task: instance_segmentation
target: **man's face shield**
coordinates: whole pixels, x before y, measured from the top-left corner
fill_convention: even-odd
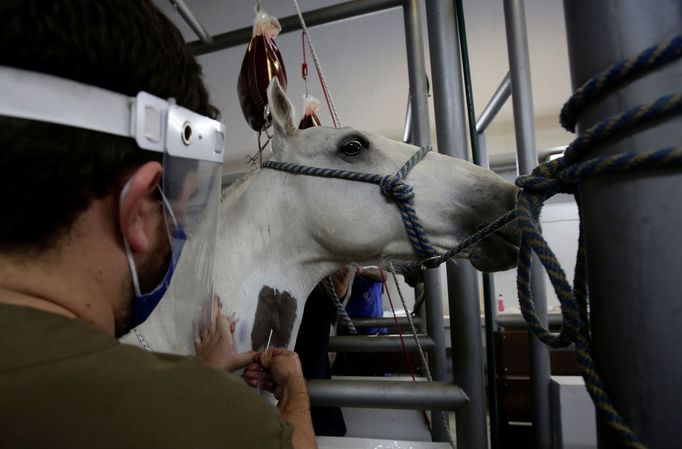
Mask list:
[[[185,326],[193,320],[205,325],[208,319],[213,292],[213,264],[224,148],[224,124],[175,105],[172,99],[167,101],[144,92],[132,97],[49,75],[0,66],[0,115],[76,127],[134,139],[141,149],[163,153],[162,190],[165,204],[164,211],[171,247],[172,261],[169,272],[175,271],[173,278],[174,294],[188,301],[189,310],[184,314],[174,313],[183,320]],[[150,301],[151,311],[162,294]],[[144,296],[149,293],[136,291],[136,296]]]

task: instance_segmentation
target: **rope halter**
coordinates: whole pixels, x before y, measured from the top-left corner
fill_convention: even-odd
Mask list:
[[[263,163],[261,167],[298,174],[321,177],[342,179],[375,184],[379,186],[382,194],[395,201],[399,209],[407,233],[414,250],[421,259],[431,259],[439,256],[427,236],[414,208],[414,191],[412,186],[403,181],[414,166],[424,158],[427,153],[432,150],[431,145],[421,148],[409,158],[396,174],[384,176],[359,172],[335,169],[320,168],[300,165],[283,162],[267,161]]]

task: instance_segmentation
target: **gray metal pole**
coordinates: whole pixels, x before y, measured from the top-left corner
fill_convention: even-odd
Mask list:
[[[487,448],[487,440],[485,381],[480,319],[479,293],[476,272],[467,261],[447,262],[448,287],[454,382],[464,390],[471,400],[470,404],[457,411],[457,447],[462,449]],[[461,64],[454,5],[451,0],[430,0],[426,2],[432,77],[438,148],[441,153],[468,160],[467,130],[464,107],[465,103],[461,75]]]
[[[407,0],[403,1],[408,72],[410,87],[412,123],[411,131],[414,145],[423,146],[430,144],[430,134],[428,100],[428,85],[426,74],[424,51],[419,6],[418,0]],[[443,309],[443,302],[440,291],[439,271],[435,270],[427,270],[424,275],[424,283],[426,295],[425,304],[425,313],[427,332],[435,342],[435,348],[429,353],[429,360],[430,370],[434,380],[445,381],[447,377]],[[432,409],[432,440],[437,441],[449,441],[449,429],[446,428],[442,411]]]
[[[650,449],[679,447],[682,440],[682,428],[680,419],[682,364],[682,338],[680,288],[682,233],[682,216],[679,197],[682,190],[682,172],[670,170],[591,178],[582,184],[582,215],[587,258],[591,316],[592,344],[596,365],[616,409]],[[676,34],[682,29],[682,3],[678,0],[606,0],[598,1],[573,0],[564,2],[572,82],[577,87],[612,64]],[[618,90],[587,110],[581,117],[578,131],[583,132],[598,121],[635,105],[650,103],[661,95],[680,92],[682,63],[679,61]],[[594,150],[588,157],[626,151],[644,151],[682,144],[682,117],[677,117]],[[624,448],[605,423],[598,419],[598,442],[600,448]]]
[[[420,382],[381,380],[321,380],[307,380],[311,405],[329,406],[407,409],[436,408],[446,410],[455,410],[467,404],[468,398],[458,386],[442,382]]]
[[[329,339],[329,352],[401,352],[403,347],[399,336],[381,335],[376,336],[362,335],[356,335],[352,336],[331,336]],[[424,335],[419,335],[420,344],[424,350],[433,350],[438,348],[433,339]],[[413,338],[404,338],[403,343],[407,351],[417,351],[416,343]]]
[[[308,28],[378,12],[397,7],[403,5],[403,0],[353,0],[302,13]],[[197,56],[249,43],[252,37],[252,25],[240,29],[215,35],[210,45],[200,41],[195,41],[188,43],[189,50]],[[283,33],[301,30],[300,20],[296,14],[279,20]]]
[[[486,358],[486,362],[488,385],[488,405],[491,449],[499,449],[499,409],[498,404],[496,356],[495,335],[497,328],[495,323],[496,311],[495,282],[493,274],[489,273],[483,273],[482,279],[484,302],[485,324]]]
[[[486,371],[488,382],[487,388],[488,398],[488,407],[490,434],[490,449],[498,449],[500,444],[499,437],[499,427],[500,423],[497,388],[497,377],[495,333],[497,329],[496,321],[497,315],[494,274],[490,273],[482,273],[484,306],[486,365]],[[485,133],[477,134],[480,165],[484,168],[491,169],[486,144]],[[483,113],[487,116],[494,118],[499,108],[493,113],[488,112],[497,97],[501,87],[499,86]],[[504,80],[509,80],[508,74]]]
[[[484,136],[483,134],[505,104],[511,95],[511,76],[509,71],[505,76],[488,103],[479,117],[476,124],[476,132],[479,133],[479,138]]]
[[[212,36],[208,33],[183,0],[169,0],[170,4],[177,10],[180,15],[199,38],[204,44],[212,44]]]
[[[507,41],[512,87],[512,95],[519,174],[529,174],[539,162],[535,143],[534,118],[524,3],[523,0],[504,0],[504,5]],[[534,336],[529,338],[531,370],[533,433],[536,448],[552,448],[552,441],[550,411],[550,368],[549,349]],[[538,259],[534,254],[531,265],[531,290],[536,306],[536,312],[541,323],[547,325],[547,313],[546,294],[543,269]]]

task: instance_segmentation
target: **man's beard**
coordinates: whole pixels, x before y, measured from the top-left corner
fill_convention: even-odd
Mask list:
[[[165,276],[171,262],[171,251],[170,244],[165,222],[161,220],[157,233],[157,238],[153,249],[143,261],[136,267],[140,289],[141,293],[147,293],[155,289],[161,282]],[[124,300],[119,309],[115,311],[115,336],[119,337],[131,331],[133,322],[133,302],[135,298],[135,294],[132,285],[129,281],[124,281]]]

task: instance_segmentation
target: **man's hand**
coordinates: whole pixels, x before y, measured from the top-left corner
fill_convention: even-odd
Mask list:
[[[277,399],[281,400],[289,390],[291,388],[296,391],[301,390],[305,391],[305,382],[299,358],[295,352],[279,348],[273,348],[273,349],[259,353],[255,362],[248,364],[244,372],[244,378],[248,385],[261,388],[274,394]]]
[[[387,272],[377,266],[371,266],[369,267],[358,267],[356,272],[356,276],[361,276],[370,280],[378,282],[385,282],[387,279]]]
[[[282,416],[293,428],[292,444],[295,449],[313,449],[317,447],[310,414],[310,407],[306,384],[299,359],[296,353],[285,349],[275,348],[259,354],[255,362],[250,364],[245,370],[244,377],[248,384],[256,388],[260,383],[260,388],[273,392],[279,401],[278,408]]]
[[[211,318],[211,322],[208,328],[199,335],[195,337],[194,344],[197,357],[204,361],[210,366],[232,372],[249,364],[255,360],[256,352],[237,353],[234,347],[233,334],[235,330],[235,324],[230,317],[220,314],[220,301],[218,297],[214,295]]]

